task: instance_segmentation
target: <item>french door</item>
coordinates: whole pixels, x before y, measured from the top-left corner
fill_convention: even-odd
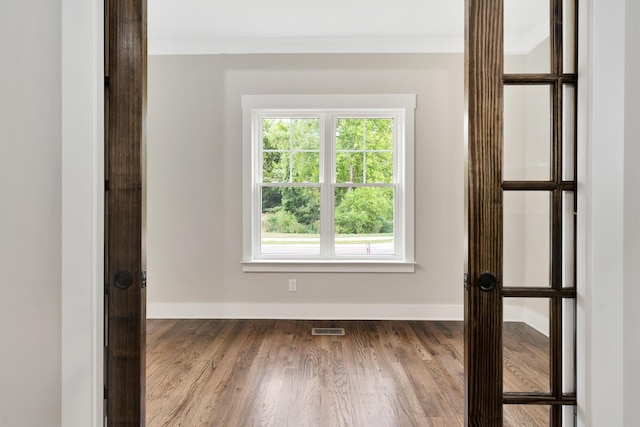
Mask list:
[[[527,54],[536,59],[504,57],[504,29],[510,7],[518,7],[518,0],[466,0],[466,43],[465,47],[468,163],[468,255],[465,279],[465,424],[472,426],[508,426],[511,419],[531,419],[526,425],[573,425],[575,403],[574,346],[575,268],[575,201],[576,17],[577,0],[538,0],[547,13],[548,40]],[[143,185],[146,100],[146,0],[105,0],[105,231],[106,403],[107,426],[142,426],[145,421],[145,341],[146,313]],[[503,332],[520,324],[537,329],[544,375],[528,373],[524,361],[528,355],[519,354],[516,346],[507,346]],[[518,384],[504,382],[504,369],[515,370],[523,380]]]
[[[506,28],[510,28],[510,12],[524,3],[516,0],[466,0],[465,90],[468,116],[467,142],[468,146],[468,216],[467,220],[468,252],[465,277],[465,424],[471,426],[527,425],[532,426],[572,426],[575,422],[575,264],[576,126],[577,0],[538,0],[538,10],[530,12],[543,18],[537,38],[529,34],[529,44],[521,46],[517,55],[505,55],[505,44],[513,42],[504,36]],[[517,342],[504,338],[520,331],[534,336],[540,351],[537,355],[520,353]],[[505,380],[507,371],[511,372],[519,381]],[[525,33],[520,41],[528,40]]]
[[[147,61],[146,30],[146,0],[105,0],[105,269],[105,373],[106,426],[145,426],[146,269],[144,227],[146,216],[144,198],[146,99],[146,65]]]

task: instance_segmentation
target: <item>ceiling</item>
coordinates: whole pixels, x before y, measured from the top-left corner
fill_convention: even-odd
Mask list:
[[[266,0],[149,0],[148,7],[149,54],[277,53],[382,52],[462,52],[464,35],[464,0],[322,0]],[[511,53],[526,53],[548,35],[548,20],[549,6],[539,0],[505,0],[505,49]]]

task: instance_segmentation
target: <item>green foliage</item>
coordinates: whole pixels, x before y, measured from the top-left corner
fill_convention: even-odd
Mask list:
[[[392,220],[387,220],[389,221],[384,221],[382,228],[380,231],[382,233],[393,233],[394,229],[394,224]]]
[[[304,188],[284,187],[282,190],[282,207],[295,216],[297,221],[312,230],[317,231],[319,227],[320,215],[320,192],[318,188]]]
[[[289,119],[263,119],[263,182],[319,182],[319,163],[320,129],[319,119],[307,119],[303,118]]]
[[[388,223],[393,221],[393,189],[389,188],[363,187],[347,190],[336,210],[335,219],[335,224],[337,233],[342,234],[361,234],[378,233],[383,232],[383,228],[388,227]]]
[[[316,118],[274,118],[263,120],[263,182],[276,183],[319,183],[320,163],[320,121]],[[393,181],[393,118],[340,118],[336,124],[336,182],[371,183],[389,183]],[[337,189],[335,196],[336,210],[335,219],[337,233],[376,233],[393,231],[393,189],[387,188],[357,187],[350,189]],[[267,231],[286,233],[317,233],[319,229],[320,213],[320,192],[318,187],[283,187],[264,187],[262,195],[262,211],[265,215]]]
[[[379,118],[377,119],[366,119],[366,141],[367,149],[372,150],[392,150],[393,148],[392,144],[393,128],[393,119],[385,118]]]
[[[263,119],[263,150],[288,150],[290,147],[290,119]]]
[[[393,119],[383,118],[353,119],[338,119],[336,130],[336,174],[337,182],[372,183],[378,182],[391,183],[393,178],[393,153],[389,150],[393,150]]]
[[[275,187],[262,187],[262,213],[274,212],[279,209],[282,204],[282,199],[281,188]]]
[[[290,170],[290,157],[288,152],[263,152],[263,182],[289,182]]]
[[[292,135],[292,148],[295,150],[309,150],[318,151],[320,144],[320,120],[316,118],[310,119],[298,118],[296,119],[291,119]]]
[[[287,233],[299,233],[302,227],[297,221],[295,216],[291,213],[285,210],[279,210],[274,213],[267,214],[265,218],[266,232]]]

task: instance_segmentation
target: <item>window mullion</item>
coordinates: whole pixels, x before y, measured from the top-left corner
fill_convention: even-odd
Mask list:
[[[321,183],[321,213],[320,227],[321,257],[330,257],[333,253],[333,241],[334,237],[333,228],[333,182],[335,181],[334,166],[335,161],[334,156],[334,142],[335,138],[334,123],[335,120],[332,114],[324,113],[321,117],[322,130],[321,137],[321,158],[322,176],[320,177]]]
[[[293,163],[294,159],[293,152],[293,132],[294,120],[296,119],[290,119],[289,126],[289,178],[289,182],[292,183],[293,181]]]
[[[366,117],[363,121],[363,139],[362,143],[363,161],[363,166],[362,164],[363,172],[363,183],[367,183],[367,142],[366,144],[367,138],[367,121]]]

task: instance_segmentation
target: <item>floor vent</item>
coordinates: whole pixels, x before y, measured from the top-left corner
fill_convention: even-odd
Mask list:
[[[339,336],[344,336],[345,332],[344,328],[312,328],[312,335],[318,335]]]

